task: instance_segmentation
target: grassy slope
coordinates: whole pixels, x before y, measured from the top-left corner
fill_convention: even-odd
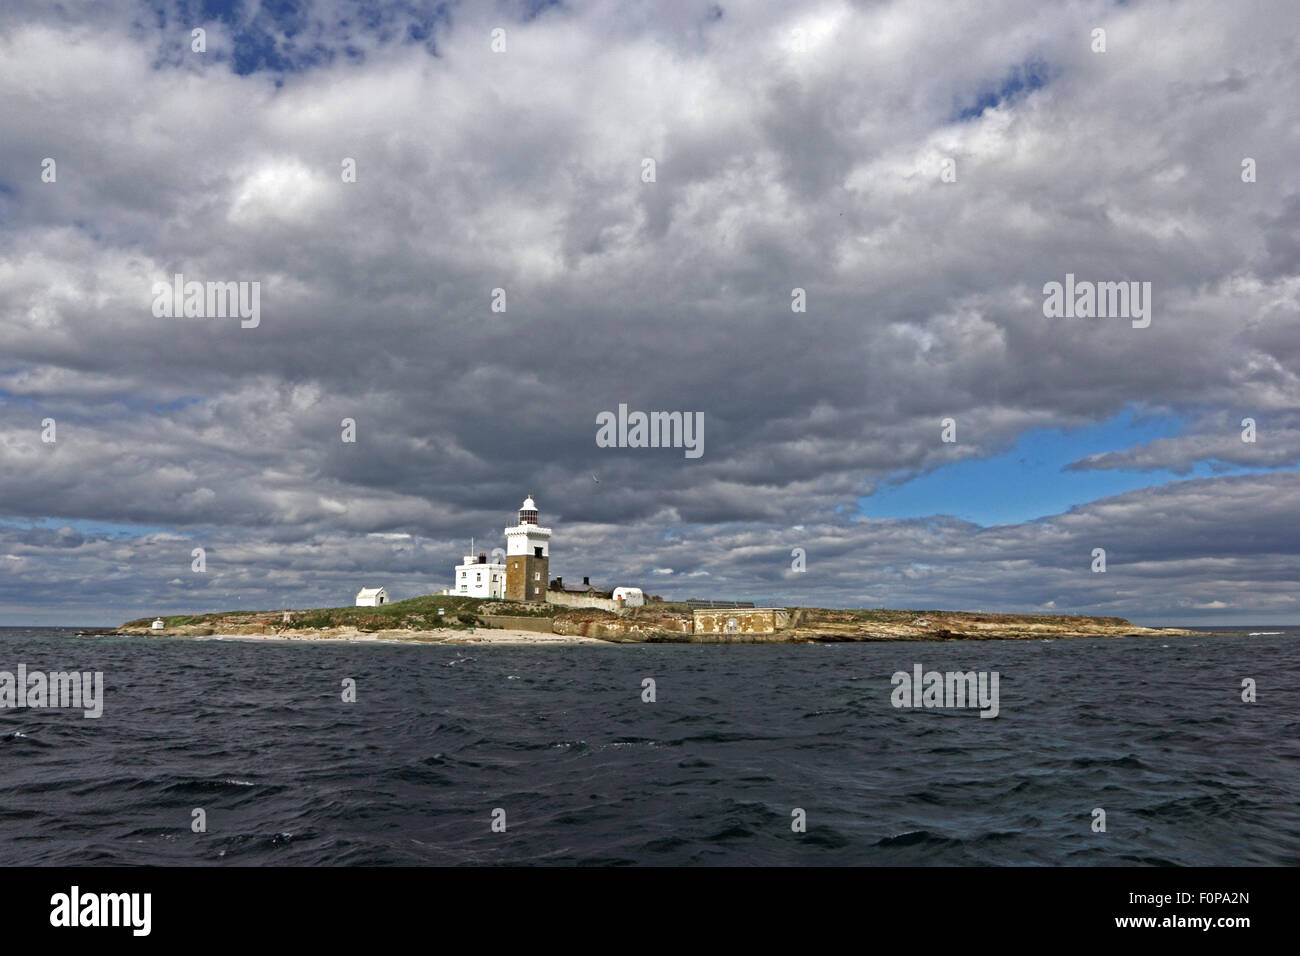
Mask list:
[[[520,616],[553,617],[567,609],[559,606],[487,600],[451,595],[427,595],[376,607],[343,607],[292,611],[292,628],[354,627],[360,630],[403,629],[468,626],[478,623],[482,614],[498,614]],[[284,612],[280,610],[261,611],[232,611],[162,617],[166,627],[259,622],[279,623]],[[143,618],[124,623],[122,628],[148,628],[155,618]],[[438,616],[439,607],[445,612]]]

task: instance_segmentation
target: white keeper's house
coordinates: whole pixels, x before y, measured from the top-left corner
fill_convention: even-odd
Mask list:
[[[487,553],[480,553],[476,556],[472,553],[464,556],[462,564],[456,566],[454,586],[448,593],[465,596],[488,599],[502,599],[505,595],[505,582],[507,567],[502,563],[489,562]]]

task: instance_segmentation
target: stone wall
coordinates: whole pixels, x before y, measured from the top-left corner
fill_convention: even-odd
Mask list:
[[[543,617],[495,615],[482,615],[480,618],[488,628],[494,628],[527,631],[545,633],[553,633],[552,619]]]
[[[695,634],[757,634],[772,633],[789,624],[789,612],[783,608],[695,608],[693,612]]]
[[[597,608],[612,611],[621,611],[625,609],[623,603],[615,600],[550,590],[546,591],[546,602],[561,606],[580,608]]]
[[[556,634],[593,637],[613,642],[639,643],[650,641],[670,641],[691,642],[690,623],[686,621],[680,622],[681,632],[671,629],[658,622],[638,620],[622,616],[597,620],[586,620],[576,615],[572,618],[561,617],[554,620],[554,630]]]

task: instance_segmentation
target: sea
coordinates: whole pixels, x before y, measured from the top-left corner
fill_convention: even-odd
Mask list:
[[[606,645],[492,647],[75,636],[70,628],[0,628],[0,671],[103,673],[102,715],[94,719],[79,709],[0,708],[0,865],[874,865],[1299,865],[1300,852],[1300,627],[1260,626],[1189,637],[782,645]],[[998,672],[998,713],[986,719],[976,707],[898,707],[894,675],[923,671]]]

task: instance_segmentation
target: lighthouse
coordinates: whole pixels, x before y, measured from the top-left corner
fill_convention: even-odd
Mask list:
[[[551,529],[538,525],[538,509],[531,493],[524,501],[518,513],[518,525],[505,529],[507,564],[505,598],[509,600],[545,602],[548,584],[549,544]]]

